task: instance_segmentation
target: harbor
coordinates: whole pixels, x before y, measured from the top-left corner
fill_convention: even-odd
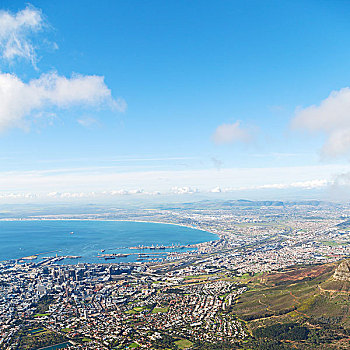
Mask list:
[[[67,221],[61,220],[53,221],[26,221],[1,221],[1,232],[11,232],[15,239],[11,242],[11,246],[0,246],[0,260],[11,260],[20,264],[32,263],[45,265],[48,259],[56,258],[55,263],[62,265],[88,263],[126,263],[147,262],[152,259],[161,260],[173,257],[169,253],[192,251],[197,249],[196,244],[216,238],[214,234],[181,226],[150,223],[110,221]]]

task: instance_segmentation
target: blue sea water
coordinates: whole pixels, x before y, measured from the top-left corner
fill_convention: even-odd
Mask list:
[[[174,225],[123,221],[71,220],[63,221],[40,220],[36,221],[0,221],[0,261],[20,258],[40,253],[39,257],[61,255],[77,255],[83,257],[79,259],[65,259],[63,263],[79,263],[84,262],[93,263],[105,261],[97,256],[103,249],[107,253],[136,253],[140,251],[127,249],[129,247],[143,245],[147,246],[154,245],[184,245],[198,243],[217,239],[217,236],[211,233],[195,229]],[[107,262],[127,262],[136,260],[137,255],[131,255],[128,257],[111,260]],[[150,251],[142,251],[147,254]]]

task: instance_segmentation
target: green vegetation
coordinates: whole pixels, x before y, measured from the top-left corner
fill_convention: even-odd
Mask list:
[[[144,307],[135,307],[133,310],[137,312],[143,311],[144,309]]]
[[[152,313],[166,313],[168,311],[168,307],[155,307],[152,311]]]
[[[260,327],[254,330],[253,335],[257,338],[269,338],[277,340],[307,340],[309,332],[308,328],[299,325],[295,323],[288,323],[282,324],[278,323],[267,327]]]
[[[180,349],[187,349],[191,347],[192,347],[193,343],[191,341],[184,339],[180,339],[182,340],[175,341],[175,345]]]
[[[35,329],[29,329],[28,332],[30,334],[34,334],[41,333],[45,331],[45,329],[41,328],[37,328]]]
[[[350,333],[350,309],[349,302],[350,282],[334,280],[332,277],[336,264],[326,264],[325,265],[307,266],[292,268],[282,273],[272,273],[252,277],[245,283],[249,290],[240,296],[236,303],[229,308],[228,312],[244,321],[252,337],[239,345],[238,349],[326,349],[341,348],[341,342],[348,342]],[[211,349],[209,346],[202,349]]]
[[[146,309],[145,307],[134,307],[133,309],[125,311],[126,314],[136,314]]]
[[[206,278],[210,277],[214,275],[210,275],[206,274],[207,275],[190,275],[185,277],[185,280],[198,279],[208,279]]]
[[[45,313],[43,314],[36,314],[32,317],[38,318],[36,317],[41,317],[48,316],[51,314],[49,313]]]
[[[327,246],[337,246],[341,244],[334,241],[322,241],[322,245],[323,244]]]
[[[158,339],[152,344],[154,349],[163,349],[161,350],[168,349],[178,349],[176,345],[173,343],[177,340],[171,336],[166,334],[162,334],[162,338]]]
[[[125,311],[125,314],[136,314],[138,313],[134,310],[133,309]]]
[[[68,340],[65,336],[53,332],[41,327],[40,327],[38,323],[36,328],[32,326],[31,328],[27,327],[23,327],[16,335],[17,340],[18,344],[17,349],[25,350],[34,349],[39,349],[45,347],[47,347],[66,342]]]
[[[295,310],[296,314],[301,315],[307,312],[311,308],[315,301],[315,296],[320,295],[319,285],[328,280],[332,273],[331,269],[325,270],[317,267],[311,268],[307,267],[305,268],[291,271],[289,274],[274,274],[270,276],[259,276],[250,280],[248,284],[249,290],[240,297],[238,301],[233,307],[233,312],[246,321],[255,320],[273,316],[279,316],[288,314]]]
[[[64,328],[60,330],[63,331],[61,332],[68,333],[72,331],[70,328]]]
[[[33,303],[32,306],[36,308],[36,314],[45,314],[48,309],[49,309],[49,305],[53,302],[53,296],[51,295],[44,295],[37,303]]]
[[[92,340],[86,337],[85,337],[81,339],[83,340],[81,341],[86,342],[91,342]]]

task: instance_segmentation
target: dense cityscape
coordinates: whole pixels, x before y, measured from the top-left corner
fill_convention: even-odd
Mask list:
[[[111,220],[129,220],[170,223],[194,227],[217,234],[217,239],[199,244],[187,251],[166,252],[167,257],[160,259],[148,259],[127,263],[117,258],[111,262],[96,264],[79,263],[79,256],[74,264],[60,264],[60,257],[54,255],[39,261],[22,259],[0,262],[0,301],[1,349],[57,349],[61,348],[82,349],[117,349],[136,348],[155,349],[178,348],[204,348],[222,342],[231,344],[232,348],[252,337],[252,331],[242,316],[235,313],[235,306],[250,289],[249,278],[287,270],[296,266],[308,266],[334,263],[350,256],[350,243],[349,207],[320,202],[287,203],[273,202],[228,202],[218,204],[216,209],[213,203],[196,204],[198,209],[189,208],[119,211],[95,214],[25,217],[20,220],[63,220],[78,219]],[[151,246],[141,250],[139,254],[151,253]],[[19,220],[10,217],[5,220]]]

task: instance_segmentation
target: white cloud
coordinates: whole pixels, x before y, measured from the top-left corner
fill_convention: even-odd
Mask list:
[[[0,199],[34,199],[38,197],[38,195],[33,193],[0,193]]]
[[[126,111],[127,107],[127,103],[126,102],[123,98],[120,97],[118,98],[114,101],[113,102],[113,107],[118,111],[122,113]]]
[[[172,193],[177,194],[190,194],[197,193],[200,191],[196,188],[193,188],[186,186],[182,187],[173,187],[171,190]]]
[[[60,197],[61,193],[59,192],[53,191],[55,192],[51,192],[46,195],[49,197],[55,198]]]
[[[34,79],[26,83],[22,81],[16,76],[12,74],[0,73],[0,130],[10,127],[22,127],[28,123],[28,117],[32,116],[34,112],[39,113],[46,109],[54,107],[59,108],[67,108],[74,105],[99,105],[104,104],[111,107],[118,102],[111,97],[111,92],[104,82],[104,78],[100,76],[85,76],[76,74],[69,78],[63,77],[54,72],[41,75],[38,79]]]
[[[84,127],[89,128],[96,126],[99,124],[98,120],[92,117],[86,116],[79,118],[77,121],[80,125]]]
[[[295,188],[303,189],[307,189],[307,190],[324,188],[333,184],[333,182],[325,179],[316,179],[312,180],[302,181],[287,183],[278,183],[258,185],[257,186],[253,185],[234,188],[226,188],[221,191],[224,192],[229,192],[247,190],[271,190],[278,189],[276,190],[289,189],[297,189]]]
[[[209,194],[211,190],[220,188],[222,193],[247,190],[252,191],[257,190],[289,190],[294,193],[294,189],[305,189],[305,194],[307,198],[307,189],[326,189],[332,186],[335,174],[349,172],[349,165],[332,164],[314,166],[270,168],[249,168],[223,169],[219,172],[215,169],[206,169],[175,171],[167,170],[141,172],[135,171],[129,172],[117,167],[107,169],[103,167],[64,169],[47,169],[38,171],[14,171],[0,172],[0,193],[6,196],[10,193],[15,194],[30,192],[37,195],[41,198],[61,198],[63,193],[67,193],[64,198],[83,198],[82,192],[85,197],[90,196],[94,193],[94,198],[100,198],[104,196],[112,198],[122,198],[126,195],[145,196],[151,194],[194,194],[198,193],[202,195]]]
[[[128,195],[139,194],[143,193],[143,191],[142,189],[138,189],[132,190],[120,189],[122,190],[105,191],[104,190],[103,194],[108,195],[116,196],[121,195]]]
[[[315,180],[302,181],[289,183],[287,184],[269,184],[256,187],[258,189],[285,189],[292,188],[313,189],[322,188],[329,185],[329,181],[325,179],[313,179]]]
[[[311,131],[322,132],[326,134],[327,138],[322,150],[323,155],[329,157],[334,157],[346,154],[348,154],[350,150],[350,88],[346,87],[338,91],[332,91],[331,94],[318,105],[313,105],[303,109],[301,108],[297,109],[292,124],[293,128],[305,129]]]
[[[4,201],[8,200],[12,201],[21,200],[43,200],[47,199],[64,200],[75,200],[92,199],[101,200],[115,197],[136,196],[148,196],[176,194],[179,195],[193,194],[202,193],[200,194],[211,193],[215,194],[222,193],[228,193],[240,191],[274,190],[302,189],[307,190],[327,188],[333,188],[340,185],[340,181],[336,179],[332,181],[324,179],[317,179],[313,180],[288,183],[282,183],[268,184],[253,186],[255,185],[231,188],[224,188],[216,187],[209,190],[204,189],[200,191],[196,188],[187,186],[177,187],[161,191],[145,191],[142,189],[124,189],[104,191],[82,191],[78,192],[72,191],[66,191],[40,192],[36,193],[30,192],[0,192],[0,201]],[[344,184],[348,185],[349,174],[343,174],[347,177],[346,181],[342,181],[342,189]]]
[[[119,196],[132,195],[140,194],[144,194],[144,191],[141,189],[128,190],[124,189],[119,189],[121,190],[104,191],[100,192],[55,192],[45,193],[41,194],[41,197],[46,198],[44,197],[59,199],[69,199],[90,198],[99,198]],[[151,194],[153,195],[155,193],[145,193],[147,194]]]
[[[93,197],[95,196],[94,192],[86,193],[82,192],[74,193],[69,192],[65,192],[61,194],[60,193],[60,198],[64,198],[68,199],[73,198],[80,198]]]
[[[121,98],[113,99],[110,91],[104,82],[104,77],[92,75],[88,76],[75,74],[70,79],[54,73],[43,74],[38,78],[25,82],[13,74],[7,74],[0,71],[0,131],[9,127],[27,127],[31,117],[48,116],[51,108],[67,108],[73,105],[99,105],[103,104],[116,111],[125,112],[127,105],[125,100]],[[39,32],[49,27],[41,11],[29,5],[24,9],[15,13],[0,10],[0,58],[10,63],[17,59],[23,59],[29,61],[36,67],[37,57],[36,52]],[[93,119],[83,118],[77,121],[85,127],[95,123]],[[58,48],[57,43],[51,43],[43,37],[39,44],[52,45],[53,50]]]
[[[327,186],[331,183],[328,180],[324,179],[317,179],[308,181],[300,182],[295,182],[291,183],[291,187],[294,188],[302,188],[307,189],[322,188]]]
[[[35,51],[35,47],[31,39],[32,35],[40,31],[44,25],[44,20],[41,11],[30,6],[29,6],[15,14],[5,11],[0,11],[0,53],[2,58],[10,62],[17,58],[22,58],[30,61],[35,66],[37,58]]]
[[[247,143],[251,141],[252,137],[248,131],[240,127],[240,123],[241,122],[237,121],[235,123],[231,124],[223,124],[217,127],[212,137],[214,142],[217,144],[227,144],[235,142],[240,142]]]

